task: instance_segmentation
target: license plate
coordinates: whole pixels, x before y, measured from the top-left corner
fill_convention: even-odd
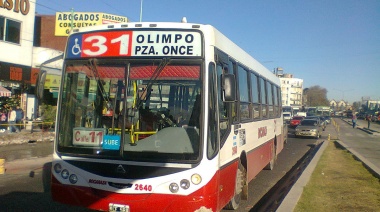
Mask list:
[[[115,204],[111,203],[109,205],[109,211],[112,212],[130,212],[130,209],[128,205]]]

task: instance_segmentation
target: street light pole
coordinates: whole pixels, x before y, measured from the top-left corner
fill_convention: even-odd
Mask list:
[[[140,3],[140,22],[142,22],[142,18],[143,4],[143,0],[141,0]]]

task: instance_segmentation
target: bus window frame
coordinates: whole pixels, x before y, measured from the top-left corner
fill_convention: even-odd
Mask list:
[[[209,85],[209,93],[208,91],[209,99],[207,100],[208,104],[208,111],[209,115],[208,122],[208,128],[207,132],[210,133],[207,137],[207,158],[210,160],[216,156],[218,154],[220,146],[220,131],[217,129],[220,129],[219,124],[219,109],[218,105],[217,84],[216,68],[215,63],[211,62],[210,62],[208,66],[208,73],[209,81],[208,79]],[[213,145],[211,144],[214,143],[214,147],[213,151],[211,152],[210,153],[210,149]],[[214,124],[209,123],[214,120]],[[213,131],[212,126],[214,126],[214,130]]]
[[[250,85],[251,90],[252,106],[252,118],[255,120],[260,120],[261,118],[261,114],[260,93],[259,76],[258,74],[252,71],[251,70],[250,77]],[[255,116],[254,108],[257,107],[258,111],[258,116]],[[254,89],[253,86],[253,78],[256,79],[256,84],[255,82],[256,87]],[[254,95],[255,94],[258,96],[254,97]],[[256,101],[257,99],[257,103]]]
[[[250,97],[249,88],[248,75],[248,71],[245,67],[238,63],[236,72],[237,76],[236,78],[237,80],[237,87],[238,93],[237,97],[239,98],[238,100],[238,104],[239,118],[240,122],[247,122],[251,121],[250,108]],[[240,79],[245,79],[245,83],[247,96],[246,97],[248,98],[247,101],[242,101],[241,97],[242,94],[241,89],[243,85],[241,81],[240,83]],[[248,117],[242,117],[242,105],[244,105],[248,107]],[[245,74],[245,78],[240,78],[240,73]]]
[[[274,118],[275,116],[274,104],[274,100],[272,84],[268,79],[266,82],[267,101],[268,114],[268,118]]]
[[[268,107],[267,94],[266,83],[266,79],[260,76],[259,80],[260,82],[260,93],[261,111],[261,119],[268,119]]]

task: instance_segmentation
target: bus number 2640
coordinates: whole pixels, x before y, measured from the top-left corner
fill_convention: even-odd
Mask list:
[[[133,185],[135,186],[135,190],[144,191],[152,191],[152,186],[150,185],[137,184]]]

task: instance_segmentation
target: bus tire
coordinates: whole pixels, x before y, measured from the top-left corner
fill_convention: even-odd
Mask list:
[[[264,169],[267,170],[273,170],[275,164],[276,158],[276,151],[275,153],[276,146],[273,146],[272,151],[272,157],[270,161],[266,166]]]
[[[246,182],[246,170],[242,164],[240,160],[239,161],[235,183],[235,188],[234,195],[230,201],[225,207],[225,209],[230,210],[234,210],[238,209],[240,203],[242,198],[242,194],[243,188]]]

